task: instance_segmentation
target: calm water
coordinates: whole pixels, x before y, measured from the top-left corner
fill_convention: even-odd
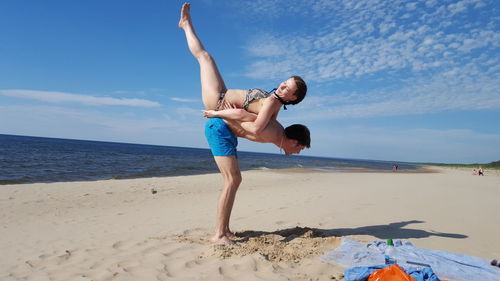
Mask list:
[[[0,184],[15,184],[26,183],[93,180],[173,176],[212,173],[219,172],[208,149],[133,144],[89,141],[6,135],[0,135]],[[244,152],[237,152],[241,170],[259,169],[304,168],[333,172],[346,171],[350,168],[364,168],[390,171],[393,163],[385,161],[354,160],[303,156],[287,156],[276,154]],[[399,170],[410,170],[419,169],[414,164],[398,163]]]

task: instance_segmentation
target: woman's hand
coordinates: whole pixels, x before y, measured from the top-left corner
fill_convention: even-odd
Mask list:
[[[202,113],[203,111],[203,116],[207,118],[212,118],[217,117],[217,111],[213,110],[203,110]]]
[[[218,109],[219,110],[232,109],[236,109],[237,107],[231,103],[230,103],[225,100],[224,99],[222,103]]]

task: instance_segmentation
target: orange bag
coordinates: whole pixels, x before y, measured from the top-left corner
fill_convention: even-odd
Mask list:
[[[368,281],[416,281],[414,278],[407,274],[396,264],[389,266],[378,270],[374,272],[369,276]]]

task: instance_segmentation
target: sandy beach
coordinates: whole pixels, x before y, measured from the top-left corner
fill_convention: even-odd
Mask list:
[[[473,176],[469,169],[434,168],[434,173],[378,173],[348,172],[344,173],[277,171],[243,171],[243,182],[238,192],[231,220],[232,230],[238,232],[239,240],[233,245],[213,245],[208,242],[214,227],[217,198],[222,181],[219,174],[142,179],[40,184],[8,185],[0,186],[0,253],[0,280],[303,280],[342,280],[343,268],[336,264],[320,262],[320,256],[338,246],[343,236],[366,242],[391,238],[410,240],[415,246],[477,256],[488,259],[500,258],[500,231],[498,201],[500,197],[500,173],[487,171],[485,177]]]

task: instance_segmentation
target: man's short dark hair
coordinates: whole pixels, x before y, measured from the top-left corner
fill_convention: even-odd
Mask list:
[[[300,124],[296,124],[289,126],[284,130],[285,136],[289,139],[297,140],[299,145],[302,145],[308,148],[310,148],[310,133],[309,129],[305,126]]]

